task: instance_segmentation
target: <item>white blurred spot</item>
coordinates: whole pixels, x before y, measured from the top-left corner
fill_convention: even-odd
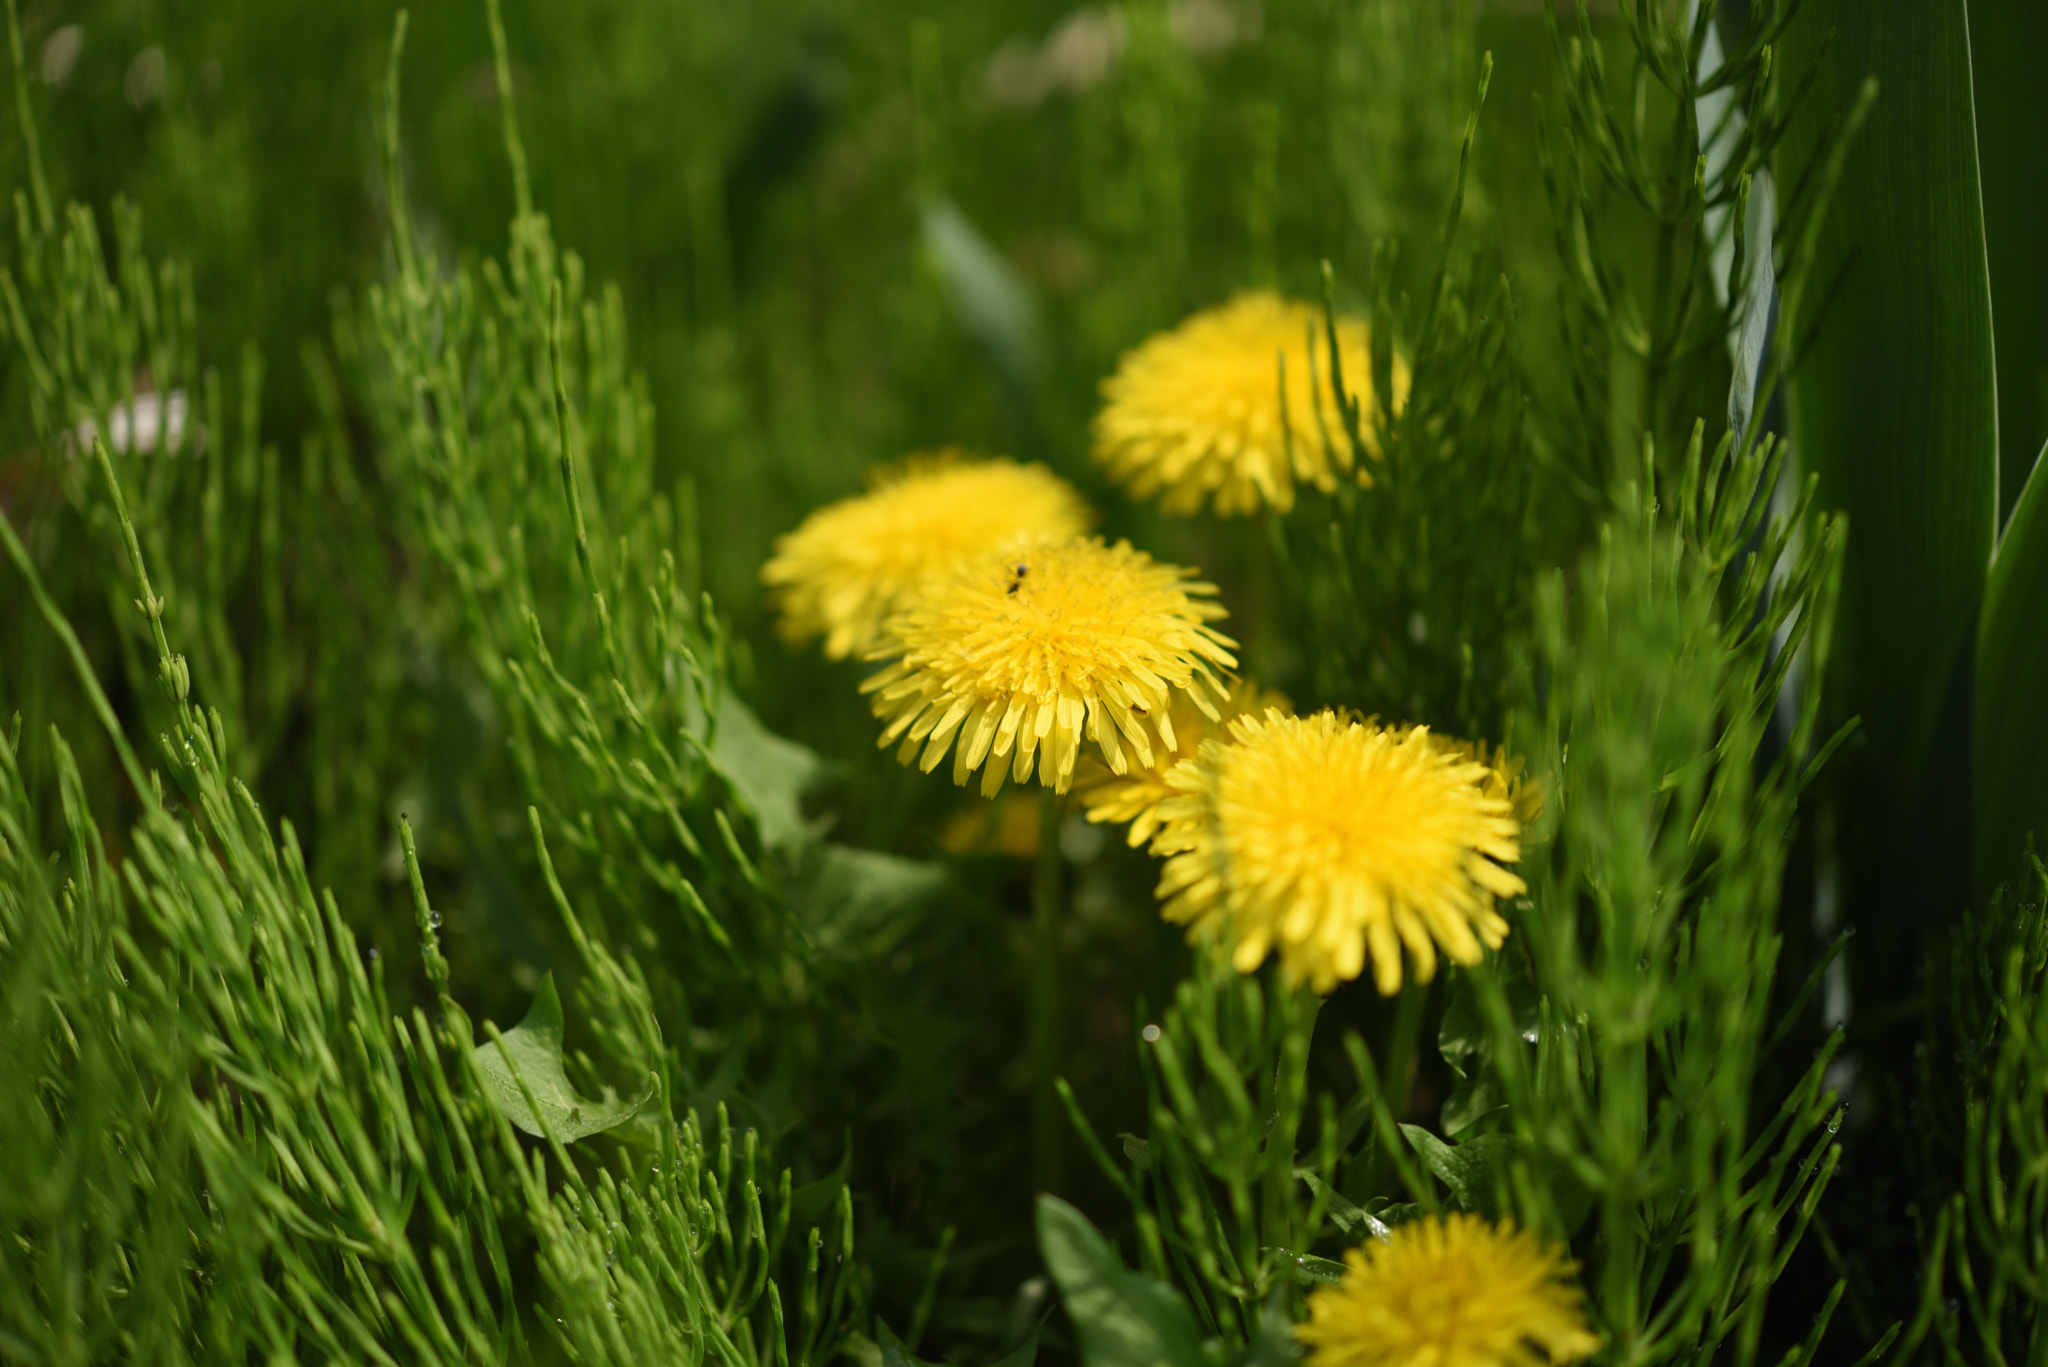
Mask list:
[[[1088,6],[1069,12],[1040,43],[1018,34],[1005,41],[990,58],[983,72],[983,92],[995,104],[1022,109],[1035,108],[1052,94],[1078,95],[1103,83],[1114,69],[1130,40],[1122,12],[1107,6]],[[1188,52],[1207,55],[1256,39],[1263,29],[1263,14],[1257,0],[1176,0],[1169,10],[1168,29],[1175,41]]]
[[[1060,827],[1059,840],[1062,854],[1070,862],[1080,864],[1090,862],[1099,854],[1106,844],[1107,836],[1103,828],[1075,815],[1066,818]]]
[[[1155,1024],[1147,1024],[1141,1031],[1142,1038],[1148,1043],[1155,1043],[1161,1038],[1162,1032],[1159,1026]]]
[[[183,448],[188,422],[188,399],[184,390],[172,390],[167,397],[154,392],[140,394],[130,401],[115,406],[107,419],[106,442],[112,452],[146,454],[163,448],[174,455]],[[75,436],[81,450],[89,450],[100,433],[98,425],[90,418],[76,424]]]
[[[1115,66],[1128,42],[1127,28],[1121,12],[1113,9],[1088,8],[1071,12],[1048,36],[1038,53],[1039,64],[1050,89],[1076,92],[1087,90],[1101,83]]]
[[[1206,54],[1221,51],[1235,45],[1256,39],[1261,34],[1263,15],[1258,3],[1234,5],[1221,0],[1181,0],[1172,7],[1169,17],[1170,30],[1177,41],[1190,52]]]
[[[142,50],[129,65],[124,81],[124,92],[128,101],[134,108],[141,109],[161,98],[166,90],[168,71],[167,59],[162,48],[154,45]]]
[[[43,41],[38,58],[38,71],[43,83],[52,86],[62,85],[71,75],[82,52],[84,37],[82,26],[71,24],[55,30]]]

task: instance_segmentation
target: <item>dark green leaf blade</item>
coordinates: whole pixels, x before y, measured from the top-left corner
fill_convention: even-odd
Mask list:
[[[2048,843],[2048,789],[2041,777],[2048,769],[2048,472],[2048,464],[2038,459],[1999,545],[1987,584],[1978,637],[1974,754],[1976,869],[1981,890],[2016,870],[2026,836],[2033,833],[2038,850]]]
[[[1155,1278],[1125,1269],[1115,1249],[1076,1208],[1050,1195],[1038,1197],[1037,1222],[1041,1254],[1061,1291],[1063,1300],[1078,1333],[1085,1367],[1182,1367],[1202,1361],[1202,1339],[1192,1311],[1176,1290]]]
[[[2034,467],[2035,454],[2048,440],[2048,250],[2048,175],[2042,174],[2042,149],[2048,146],[2048,99],[2043,99],[2039,79],[2041,56],[2048,51],[2048,5],[1997,0],[1969,0],[1970,37],[1987,248],[1997,340],[2001,508],[2009,517]]]
[[[801,800],[831,773],[831,766],[808,748],[770,732],[738,698],[729,696],[721,701],[711,755],[741,804],[754,819],[763,848],[780,853],[796,852],[811,843],[815,835],[801,813]]]
[[[800,913],[819,953],[841,957],[875,957],[891,949],[914,924],[917,913],[943,888],[947,875],[943,865],[836,843],[826,843],[816,851],[797,896]]]
[[[610,1096],[595,1102],[577,1095],[563,1067],[563,1014],[552,973],[548,974],[520,1026],[474,1048],[473,1058],[499,1107],[519,1130],[539,1138],[550,1134],[564,1144],[617,1127],[633,1118],[652,1096],[652,1088],[631,1102]]]
[[[1821,476],[1821,502],[1849,514],[1844,624],[1836,649],[1848,710],[1862,715],[1870,752],[1885,758],[1872,778],[1909,793],[1919,785],[1946,690],[1979,601],[1994,537],[1998,481],[1993,339],[1964,0],[1817,0],[1802,7],[1784,42],[1783,70],[1802,76],[1819,55],[1819,75],[1787,138],[1786,183],[1801,175],[1823,149],[1824,132],[1871,75],[1878,81],[1878,100],[1848,153],[1820,238],[1803,316],[1785,318],[1779,336],[1792,345],[1791,427],[1802,462]]]

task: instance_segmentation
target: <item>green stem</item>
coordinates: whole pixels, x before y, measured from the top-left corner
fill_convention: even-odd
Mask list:
[[[1384,1059],[1382,1079],[1382,1094],[1396,1122],[1405,1117],[1410,1093],[1414,1058],[1419,1042],[1429,989],[1427,985],[1411,981],[1404,984],[1397,1001],[1397,1012],[1392,1035]]]
[[[1063,972],[1060,919],[1062,906],[1060,832],[1062,806],[1059,796],[1049,787],[1041,789],[1039,843],[1034,891],[1034,939],[1029,1014],[1029,1046],[1032,1069],[1034,1143],[1040,1188],[1057,1192],[1062,1187],[1064,1120],[1056,1083],[1063,1055]]]

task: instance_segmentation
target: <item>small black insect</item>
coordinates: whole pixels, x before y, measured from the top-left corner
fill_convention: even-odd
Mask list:
[[[1007,588],[1007,593],[1014,596],[1028,575],[1028,565],[1024,563],[1019,563],[1015,567]]]

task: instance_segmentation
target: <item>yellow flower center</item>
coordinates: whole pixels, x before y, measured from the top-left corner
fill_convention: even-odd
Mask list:
[[[1399,990],[1404,947],[1421,982],[1433,977],[1439,948],[1459,962],[1472,963],[1507,934],[1492,899],[1522,892],[1523,882],[1496,863],[1519,858],[1519,828],[1507,799],[1488,793],[1494,771],[1445,746],[1420,727],[1396,731],[1326,713],[1297,719],[1270,712],[1231,723],[1232,743],[1206,742],[1198,759],[1179,766],[1168,780],[1180,795],[1159,807],[1164,823],[1153,850],[1171,856],[1159,884],[1167,918],[1227,933],[1238,969],[1253,971],[1276,949],[1287,977],[1326,992],[1360,974],[1369,955],[1382,992]]]
[[[1022,783],[1037,765],[1041,782],[1064,791],[1071,783],[1083,738],[1097,742],[1112,770],[1126,771],[1125,745],[1149,765],[1154,737],[1173,745],[1169,708],[1178,691],[1209,712],[1226,692],[1215,671],[1234,666],[1227,639],[1205,624],[1224,614],[1207,597],[1214,587],[1189,581],[1189,572],[1153,561],[1127,544],[1078,539],[1020,544],[966,560],[955,572],[930,579],[888,626],[885,640],[870,657],[895,662],[862,684],[887,724],[880,743],[903,741],[905,762],[923,744],[922,767],[930,771],[955,742],[955,782],[990,759],[1011,758],[1010,771]],[[991,795],[1002,781],[1002,767],[990,764],[982,786]]]

